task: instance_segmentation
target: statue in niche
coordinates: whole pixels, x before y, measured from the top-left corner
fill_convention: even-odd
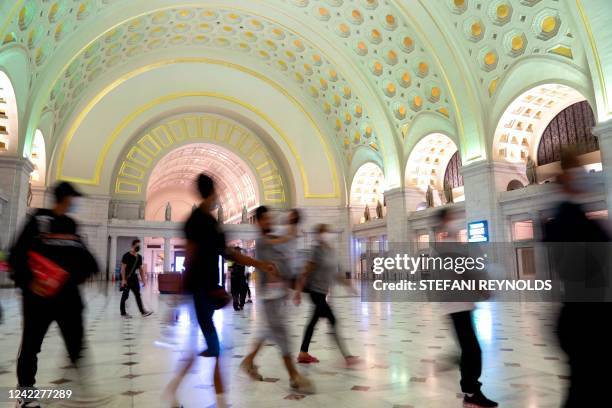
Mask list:
[[[370,220],[370,210],[368,205],[366,204],[364,211],[364,221],[366,222]]]
[[[117,217],[117,203],[113,201],[111,201],[109,208],[109,218],[112,219],[116,219]]]
[[[377,218],[380,219],[384,218],[383,217],[383,207],[380,201],[380,200],[377,201],[376,210]]]
[[[224,213],[223,208],[221,204],[219,204],[217,212],[217,220],[219,224],[223,224],[224,220]]]
[[[28,185],[27,200],[27,207],[31,207],[32,199],[33,199],[32,186],[31,182],[30,181]]]
[[[444,181],[444,194],[446,201],[447,204],[454,203],[453,192],[449,182]]]
[[[138,215],[140,220],[144,220],[145,218],[145,202],[143,201],[142,200],[139,206],[139,211]]]
[[[526,176],[528,180],[528,184],[530,185],[537,184],[536,165],[536,164],[533,159],[529,156],[527,157],[526,166]]]
[[[170,202],[168,202],[165,209],[165,221],[171,221],[171,207]]]
[[[243,224],[247,224],[248,222],[248,211],[246,206],[243,206],[241,219],[241,223]]]
[[[427,208],[433,208],[434,206],[433,190],[429,184],[425,195]]]

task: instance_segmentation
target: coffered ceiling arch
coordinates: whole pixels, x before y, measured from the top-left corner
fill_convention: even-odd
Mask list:
[[[324,136],[326,129],[321,127],[324,123],[311,116],[309,110],[281,85],[273,82],[248,68],[229,62],[207,58],[189,58],[156,62],[125,73],[132,80],[116,81],[106,87],[82,105],[66,130],[62,132],[63,137],[53,150],[57,177],[91,185],[99,185],[105,163],[105,155],[130,127],[133,121],[152,114],[159,110],[158,101],[169,99],[163,92],[171,92],[178,87],[183,91],[175,94],[181,97],[194,96],[212,96],[221,95],[223,99],[247,106],[272,124],[273,132],[281,138],[281,142],[288,146],[284,154],[294,157],[305,182],[305,197],[310,198],[329,198],[338,197],[343,173],[342,162],[329,140]],[[96,143],[101,154],[95,161],[96,165],[90,176],[74,178],[64,171],[65,155],[79,154],[79,147],[91,150]],[[311,153],[325,158],[324,163],[319,159],[319,169],[329,169],[334,190],[324,194],[313,192],[317,190],[306,181],[306,173],[303,169],[310,158]],[[102,133],[102,137],[92,144],[88,140],[92,128]],[[173,84],[163,80],[169,77],[179,77],[184,79],[182,84]],[[159,83],[158,87],[151,87],[144,93],[140,87],[147,87],[149,83]],[[121,106],[134,106],[139,107],[131,113]],[[116,128],[103,128],[109,123],[117,123]],[[203,80],[200,72],[207,72],[207,77]],[[310,179],[318,181],[319,177],[312,175]],[[192,91],[203,87],[207,90]],[[234,85],[229,87],[223,80]],[[88,174],[80,169],[79,174]],[[132,101],[136,97],[140,102]],[[128,99],[124,95],[132,95]]]
[[[216,47],[228,52],[233,52],[268,63],[271,68],[267,75],[284,75],[301,85],[303,93],[313,98],[335,129],[337,142],[341,146],[349,160],[355,147],[365,145],[377,151],[383,147],[377,138],[378,134],[377,128],[385,125],[386,121],[374,120],[369,116],[367,104],[361,100],[357,89],[327,55],[296,33],[264,17],[245,14],[235,10],[207,8],[176,8],[167,6],[161,10],[151,11],[152,4],[147,4],[148,13],[129,19],[114,27],[82,49],[72,62],[63,66],[50,90],[51,107],[64,114],[70,112],[70,102],[66,100],[83,90],[84,84],[114,64],[124,63],[126,59],[158,47]],[[196,17],[200,18],[196,23],[192,20]],[[35,113],[41,106],[32,109]],[[64,92],[68,88],[68,98]],[[173,25],[167,28],[166,23]]]
[[[606,44],[609,10],[597,11],[603,3],[577,0],[436,0],[227,0],[204,4],[214,13],[207,16],[214,26],[210,33],[192,32],[191,11],[201,9],[202,1],[134,0],[127,2],[115,0],[17,0],[1,4],[0,33],[0,50],[17,45],[28,51],[32,86],[26,112],[28,143],[20,136],[21,150],[28,149],[40,116],[58,79],[73,92],[98,68],[94,62],[86,71],[75,70],[74,76],[61,76],[83,52],[91,54],[86,64],[101,56],[104,65],[117,56],[94,50],[96,41],[104,39],[104,47],[118,47],[123,64],[128,52],[137,54],[139,44],[145,49],[154,43],[170,54],[178,49],[217,50],[243,56],[244,60],[269,64],[267,75],[292,81],[301,88],[300,93],[310,98],[334,130],[328,136],[342,152],[348,167],[357,151],[370,149],[383,160],[387,184],[394,186],[404,178],[399,169],[409,127],[421,112],[431,112],[444,118],[456,129],[464,162],[490,158],[485,138],[489,135],[491,99],[498,98],[498,87],[518,61],[544,55],[563,65],[592,74],[587,87],[595,86],[598,115],[603,120],[609,116],[609,53],[596,43]],[[135,27],[123,26],[124,32],[113,31],[129,21],[173,9],[180,13],[167,21],[159,14],[160,24],[146,26],[142,32]],[[70,97],[58,92],[65,100],[52,110],[71,110]],[[248,30],[257,38],[250,42],[243,38]],[[158,38],[152,37],[158,26],[165,32]],[[253,17],[260,23],[250,27]]]
[[[170,181],[155,176],[161,161],[168,161],[168,156],[177,151],[187,152],[191,149],[190,154],[182,154],[184,161],[179,157],[174,157],[171,171],[175,180],[179,180],[181,172],[185,175],[183,185],[189,187],[198,171],[205,163],[207,156],[211,160],[218,156],[227,168],[232,158],[237,161],[236,165],[244,169],[238,172],[250,175],[246,179],[256,187],[255,191],[244,191],[244,195],[256,198],[258,203],[282,206],[289,206],[293,201],[291,187],[301,182],[285,175],[283,161],[255,132],[229,117],[210,113],[186,113],[171,116],[163,119],[137,133],[125,146],[116,165],[110,191],[115,198],[144,199],[156,190],[170,186]],[[250,208],[257,203],[251,200],[246,200],[243,204]],[[231,169],[218,168],[223,172],[232,173]],[[233,210],[241,211],[243,206],[239,206]],[[240,186],[231,186],[232,190]],[[198,157],[197,151],[202,154]],[[238,192],[236,196],[243,195]]]

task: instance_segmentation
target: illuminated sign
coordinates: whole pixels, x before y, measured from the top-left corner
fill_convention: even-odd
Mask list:
[[[488,221],[484,220],[478,221],[468,223],[468,228],[467,232],[468,236],[468,242],[488,242],[489,240]]]

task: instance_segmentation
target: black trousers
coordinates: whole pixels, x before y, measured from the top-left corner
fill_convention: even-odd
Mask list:
[[[460,365],[461,379],[460,384],[463,393],[475,393],[480,389],[481,383],[478,381],[481,375],[482,369],[482,359],[480,346],[475,331],[472,318],[472,310],[467,310],[450,314],[455,330],[456,335],[461,352],[460,361]]]
[[[134,294],[138,308],[141,314],[143,314],[146,312],[143,305],[141,296],[140,291],[140,286],[138,280],[128,280],[126,287],[123,289],[122,294],[120,305],[120,309],[121,315],[126,315],[126,310],[125,303],[129,297],[129,293],[131,290]]]
[[[326,300],[326,294],[314,292],[310,291],[310,296],[314,306],[313,314],[305,330],[303,339],[300,351],[304,352],[308,352],[309,347],[314,331],[314,330],[319,318],[327,318],[331,328],[331,333],[341,352],[344,357],[348,357],[349,355],[343,343],[340,338],[336,329],[336,320],[332,310]]]
[[[231,278],[231,292],[233,300],[233,305],[234,309],[240,308],[244,307],[245,302],[247,293],[247,285],[246,281],[244,277]]]
[[[46,299],[24,291],[23,300],[23,328],[21,344],[17,360],[17,375],[19,387],[34,387],[37,370],[37,355],[40,351],[43,340],[51,323],[56,320],[72,363],[76,364],[81,355],[83,344],[83,319],[82,315],[83,305],[78,290],[75,288],[67,293],[61,292],[56,299]]]
[[[570,372],[570,380],[564,408],[577,408],[609,405],[608,395],[609,381],[609,364],[612,360],[612,352],[610,348],[612,337],[609,330],[602,328],[612,314],[612,303],[576,303],[565,303],[560,312],[557,325],[557,335],[562,349],[567,354]]]

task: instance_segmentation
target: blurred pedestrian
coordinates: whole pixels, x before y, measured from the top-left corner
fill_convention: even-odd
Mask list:
[[[360,362],[358,358],[350,354],[346,348],[338,333],[336,318],[326,298],[334,282],[339,282],[356,293],[349,283],[338,274],[338,264],[332,246],[330,245],[329,228],[326,224],[319,224],[315,229],[315,238],[316,242],[312,250],[311,255],[306,264],[304,272],[297,281],[294,302],[299,306],[301,299],[301,293],[305,288],[309,294],[314,306],[313,314],[305,330],[299,354],[296,360],[300,363],[319,363],[318,359],[308,353],[314,330],[319,318],[326,318],[331,326],[331,334],[345,360],[347,366],[353,366]]]
[[[472,408],[490,408],[497,407],[498,403],[487,398],[481,391],[482,384],[479,380],[482,373],[482,353],[477,335],[474,326],[473,316],[476,305],[470,301],[446,301],[441,305],[451,319],[460,350],[459,365],[461,377],[460,382],[461,389],[464,395],[464,406]],[[448,209],[444,208],[438,212],[439,231],[447,237],[440,240],[451,245],[440,245],[450,254],[438,254],[442,257],[446,255],[455,256],[465,251],[458,245],[452,245],[457,240],[458,232],[454,216]]]
[[[28,220],[10,252],[9,263],[12,269],[12,277],[16,284],[22,291],[23,315],[23,327],[21,344],[17,360],[17,370],[18,388],[34,387],[37,370],[37,355],[40,351],[43,340],[51,323],[55,321],[58,325],[72,363],[78,366],[83,346],[83,311],[84,307],[77,285],[83,282],[92,274],[98,272],[98,266],[94,258],[77,234],[77,222],[66,214],[74,211],[75,198],[82,196],[70,183],[62,182],[54,187],[55,204],[52,209],[38,209]],[[31,408],[40,406],[37,400],[20,399],[17,406]]]
[[[226,246],[225,236],[217,220],[212,213],[218,206],[218,197],[213,178],[201,173],[196,180],[197,189],[202,199],[200,204],[191,214],[184,227],[186,241],[186,271],[184,275],[184,286],[186,291],[192,294],[197,319],[207,344],[207,348],[199,356],[215,358],[215,362],[213,378],[217,404],[217,408],[224,408],[228,406],[226,401],[225,390],[220,371],[220,347],[216,329],[213,320],[214,311],[223,307],[230,301],[230,297],[220,284],[219,256],[244,265],[254,266],[266,273],[274,274],[275,268],[271,263],[259,261],[246,256]],[[165,392],[165,398],[170,399],[176,404],[176,392],[182,380],[191,368],[195,360],[193,355],[180,370],[176,377],[167,385]]]
[[[247,292],[248,285],[246,279],[245,270],[245,266],[236,262],[234,262],[231,268],[230,282],[231,288],[231,292],[233,300],[233,306],[234,310],[238,311],[244,308]],[[233,250],[237,253],[241,253],[242,251],[240,247],[236,246]]]
[[[570,381],[564,408],[576,408],[607,405],[609,398],[607,393],[610,377],[608,370],[612,359],[610,330],[602,329],[612,312],[612,303],[606,301],[606,292],[610,277],[610,236],[605,227],[594,220],[588,218],[580,202],[581,196],[592,191],[592,177],[580,166],[577,146],[568,146],[561,151],[561,165],[563,172],[557,179],[561,186],[563,198],[558,205],[554,218],[545,223],[543,241],[547,242],[554,270],[563,286],[563,302],[558,319],[556,332],[562,349],[567,354],[570,372]]]
[[[286,244],[294,239],[297,233],[297,224],[290,224],[287,234],[283,236],[272,235],[272,222],[270,213],[267,207],[261,206],[256,209],[256,222],[260,230],[260,235],[256,241],[256,257],[274,263],[281,272],[277,274],[272,274],[259,271],[257,278],[257,291],[258,307],[262,308],[265,321],[265,325],[254,344],[251,352],[245,357],[240,366],[242,370],[253,380],[262,381],[263,377],[254,362],[256,356],[263,345],[266,338],[271,337],[280,348],[283,362],[290,378],[290,387],[300,392],[308,393],[313,392],[313,386],[309,379],[299,373],[296,368],[291,357],[288,332],[286,325],[286,312],[287,304],[285,300],[287,296],[289,283],[288,279],[287,264]]]

